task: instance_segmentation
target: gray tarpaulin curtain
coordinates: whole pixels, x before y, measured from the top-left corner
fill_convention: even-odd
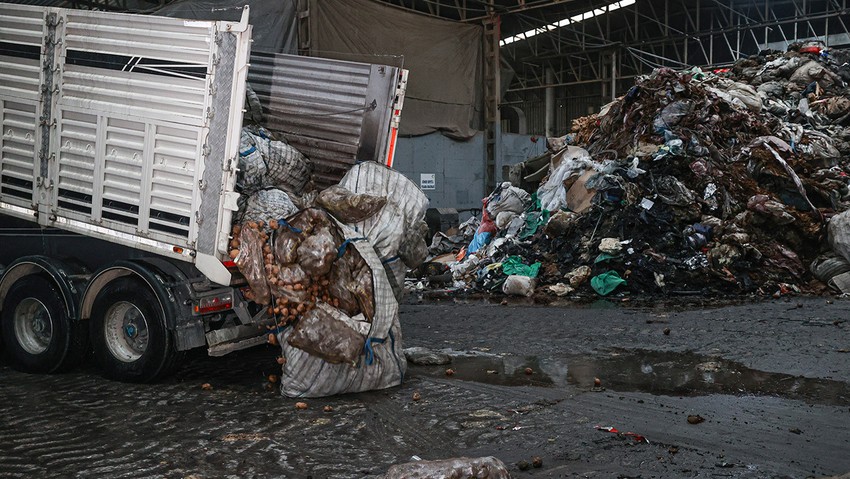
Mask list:
[[[242,7],[246,5],[250,7],[250,22],[253,26],[253,40],[252,49],[270,52],[296,54],[298,45],[296,15],[296,0],[178,0],[158,10],[153,14],[171,17],[201,20],[240,20]]]
[[[400,135],[420,135],[438,131],[456,139],[467,139],[473,136],[479,123],[480,95],[483,27],[438,19],[388,6],[371,0],[310,0],[310,15],[311,56],[381,63],[379,58],[371,58],[367,55],[404,55],[404,68],[411,71],[400,129]]]

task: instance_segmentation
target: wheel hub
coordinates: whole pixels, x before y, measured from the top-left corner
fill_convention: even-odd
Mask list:
[[[14,331],[18,343],[27,353],[35,355],[43,353],[48,349],[52,338],[52,321],[50,313],[45,304],[35,297],[29,297],[22,300],[16,307],[14,313]]]
[[[119,301],[107,309],[103,331],[107,346],[110,352],[114,357],[123,362],[133,362],[139,360],[147,350],[149,339],[148,324],[144,314],[135,304],[125,301]]]
[[[132,324],[128,324],[125,328],[125,333],[127,337],[132,339],[136,337],[138,333],[138,331],[135,325],[131,323]]]

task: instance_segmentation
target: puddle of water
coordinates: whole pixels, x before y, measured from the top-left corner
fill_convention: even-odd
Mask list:
[[[771,373],[755,370],[736,362],[689,353],[646,351],[618,351],[608,356],[598,357],[575,357],[567,359],[549,359],[534,357],[500,356],[493,355],[453,356],[451,365],[442,366],[411,366],[411,373],[434,377],[446,377],[445,370],[451,367],[454,379],[506,386],[530,386],[561,387],[571,385],[590,390],[594,387],[594,378],[601,378],[603,388],[614,391],[651,393],[656,395],[693,396],[716,394],[774,396],[803,401],[810,404],[850,405],[850,384],[834,380],[799,377],[780,373]],[[532,374],[526,374],[526,368],[532,369]]]
[[[601,378],[603,386],[611,390],[646,392],[659,395],[670,395],[687,396],[714,394],[775,396],[802,401],[811,404],[850,405],[850,384],[834,380],[799,377],[781,373],[770,373],[749,368],[736,362],[689,353],[679,353],[648,351],[623,351],[604,358],[580,357],[569,360],[569,383],[582,387],[592,387],[595,377]]]
[[[566,384],[566,366],[562,361],[558,367],[562,369],[561,375],[555,371],[554,378],[549,367],[544,368],[543,364],[548,365],[552,362],[533,357],[526,357],[486,355],[476,355],[474,356],[453,356],[451,364],[440,366],[411,366],[410,371],[432,377],[447,377],[446,370],[451,368],[455,373],[450,377],[454,379],[506,386],[549,386]],[[526,373],[527,368],[531,368],[531,374]]]

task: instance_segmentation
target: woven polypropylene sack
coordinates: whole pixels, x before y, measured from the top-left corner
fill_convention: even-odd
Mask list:
[[[343,237],[349,241],[349,247],[354,247],[368,265],[372,273],[375,310],[369,331],[365,341],[366,347],[355,364],[332,364],[303,350],[289,345],[287,341],[292,333],[292,328],[286,328],[277,335],[286,362],[283,367],[281,382],[281,393],[288,397],[319,397],[387,388],[399,385],[406,371],[407,365],[402,349],[402,336],[398,313],[398,303],[380,259],[368,241],[363,239],[361,234],[339,223],[338,228]]]
[[[291,200],[288,194],[281,189],[274,189],[260,190],[255,192],[248,197],[239,213],[239,218],[243,221],[268,221],[272,219],[284,218],[293,214],[298,210]]]
[[[247,128],[243,128],[240,145],[238,185],[246,192],[269,187],[281,188],[294,193],[301,193],[311,179],[312,169],[312,163],[300,152],[294,147],[283,141],[272,139],[270,134],[264,129],[258,129],[256,133]]]
[[[419,223],[423,221],[428,204],[428,199],[417,185],[400,173],[374,162],[365,162],[354,166],[340,182],[340,186],[356,193],[366,193],[387,198],[388,202],[378,213],[360,222],[351,225],[367,237],[384,263],[387,274],[399,280],[393,283],[397,299],[401,298],[405,264],[397,260],[404,249],[406,266],[412,268],[418,266],[414,252],[417,248],[402,248],[402,244],[408,239],[408,235],[418,230]]]

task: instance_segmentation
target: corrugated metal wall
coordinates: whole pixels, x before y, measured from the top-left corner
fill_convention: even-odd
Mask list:
[[[356,160],[378,160],[388,135],[388,126],[399,70],[395,67],[302,56],[253,52],[248,77],[249,83],[257,94],[264,107],[267,126],[272,130],[282,132],[288,141],[313,161],[316,166],[315,177],[320,185],[335,184]]]

